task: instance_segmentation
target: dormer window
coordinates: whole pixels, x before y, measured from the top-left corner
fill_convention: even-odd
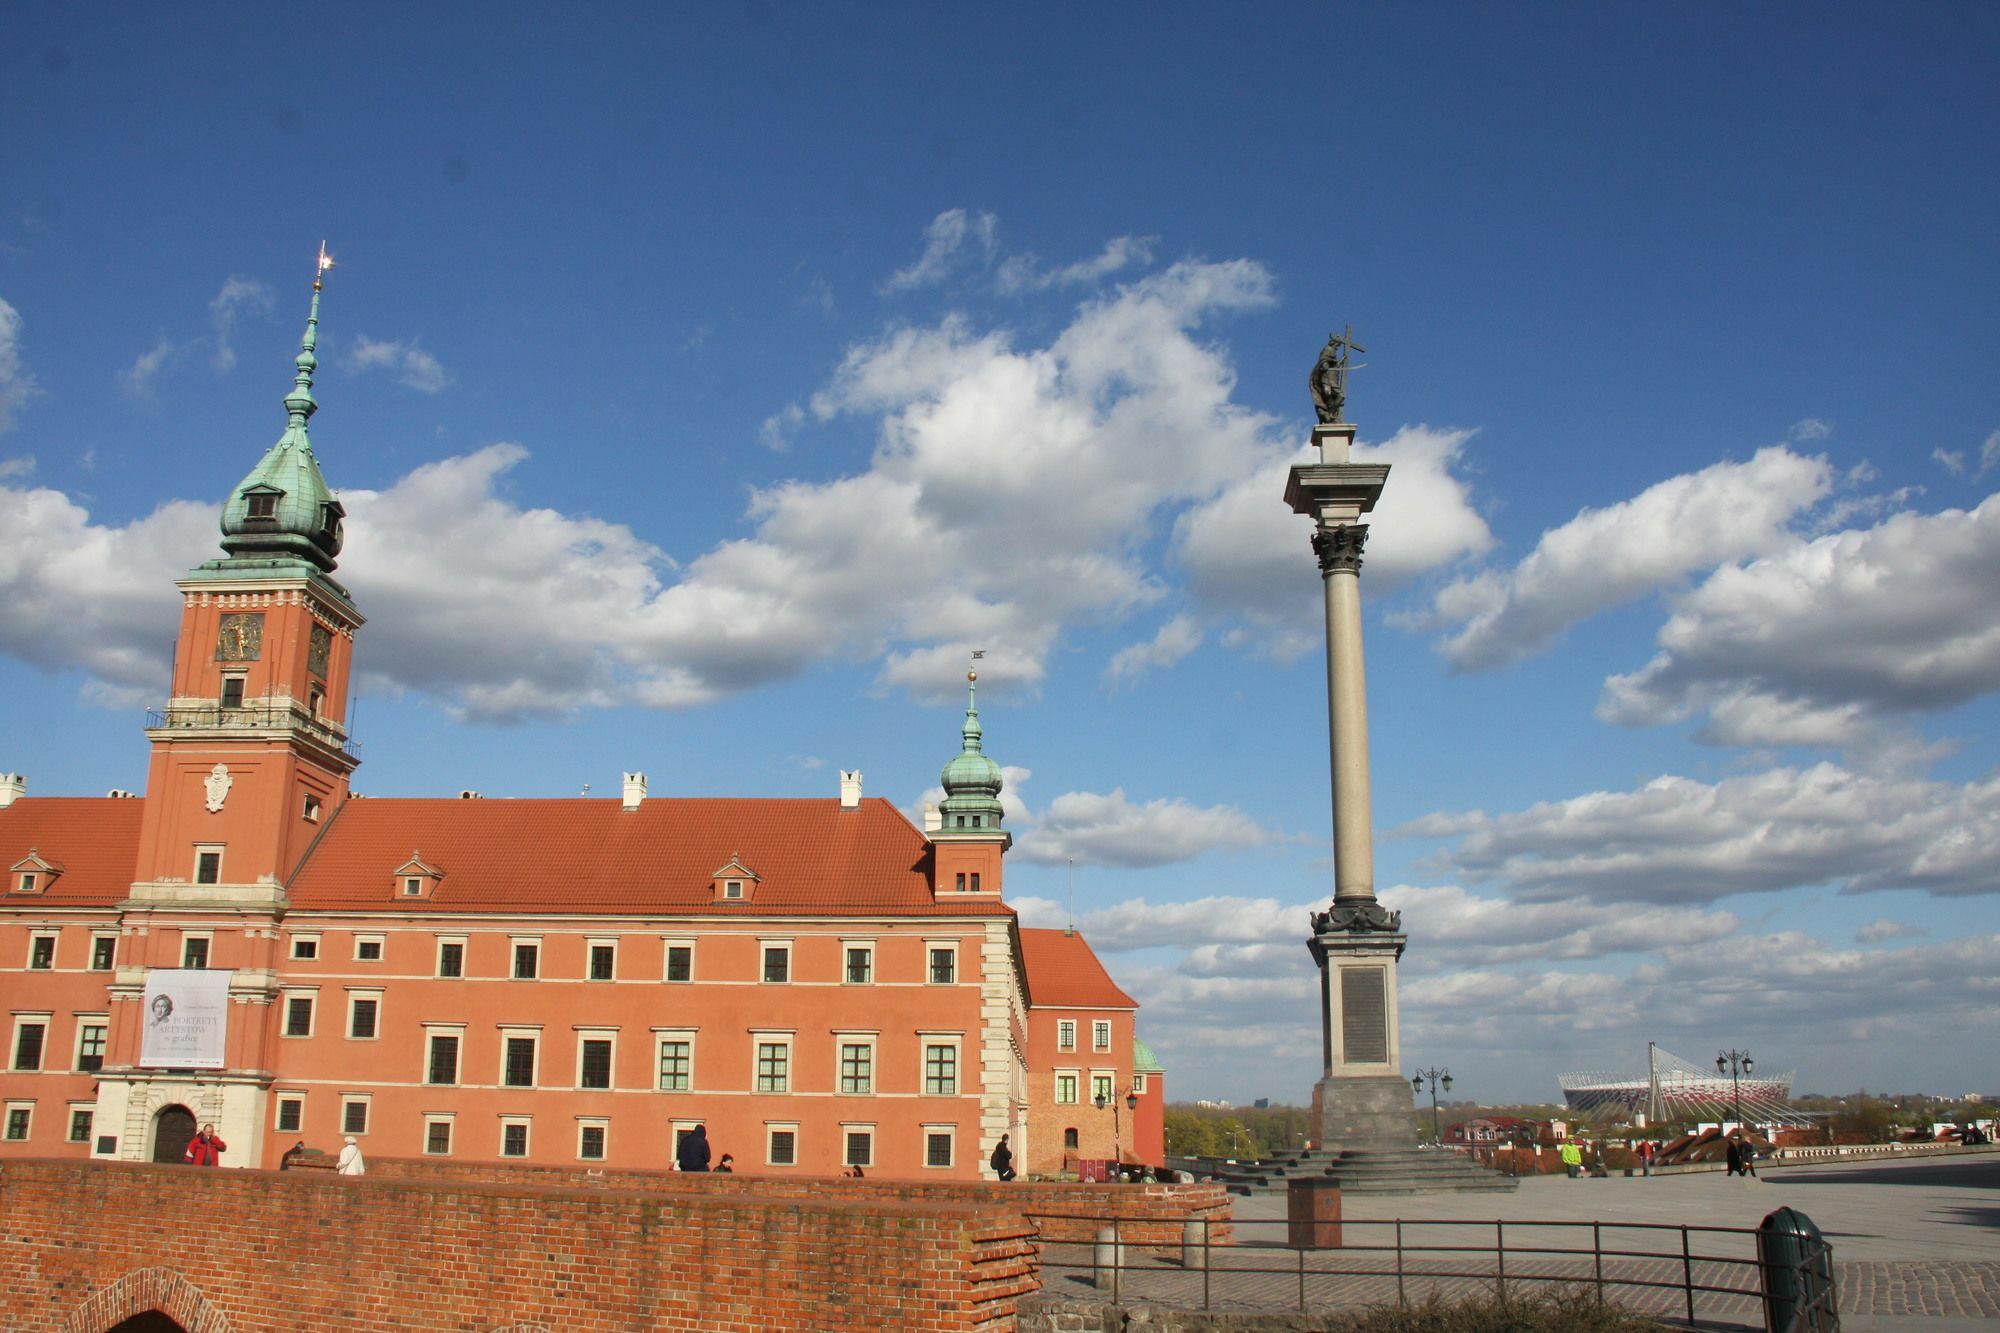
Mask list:
[[[271,487],[259,487],[245,492],[246,507],[245,516],[248,521],[262,523],[275,523],[277,503],[283,492]]]
[[[444,873],[438,868],[425,862],[417,852],[413,852],[412,857],[395,871],[395,897],[405,900],[425,900],[431,898]]]
[[[718,902],[741,903],[749,900],[754,896],[760,877],[737,857],[714,872],[711,878],[712,900]]]
[[[38,894],[46,891],[53,881],[63,873],[63,866],[40,857],[37,851],[31,848],[28,856],[10,866],[10,888],[12,892],[22,894]]]

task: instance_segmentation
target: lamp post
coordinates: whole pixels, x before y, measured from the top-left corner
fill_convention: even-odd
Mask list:
[[[1413,1092],[1420,1095],[1424,1092],[1426,1080],[1428,1080],[1433,1113],[1433,1144],[1442,1144],[1437,1095],[1440,1084],[1447,1093],[1451,1089],[1452,1081],[1448,1068],[1436,1067],[1419,1070],[1411,1080]]]
[[[1719,1053],[1715,1063],[1719,1075],[1727,1072],[1732,1080],[1732,1098],[1736,1123],[1740,1133],[1743,1126],[1740,1093],[1740,1076],[1754,1073],[1754,1063],[1749,1052],[1732,1049]]]
[[[1101,1111],[1108,1106],[1112,1109],[1114,1117],[1114,1172],[1122,1181],[1122,1138],[1118,1110],[1118,1097],[1109,1096],[1101,1088],[1093,1100],[1096,1108]],[[1138,1102],[1137,1092],[1128,1092],[1123,1100],[1127,1109],[1135,1112]]]

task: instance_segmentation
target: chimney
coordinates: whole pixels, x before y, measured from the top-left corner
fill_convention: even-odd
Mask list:
[[[842,809],[857,809],[861,799],[863,773],[859,770],[840,770],[839,777],[840,805]]]
[[[637,810],[646,798],[648,787],[647,776],[642,772],[625,772],[623,776],[623,789],[622,808],[627,811]]]
[[[926,801],[923,805],[922,813],[923,821],[923,831],[927,834],[933,834],[941,830],[943,826],[941,811],[935,802]]]
[[[0,808],[6,808],[25,795],[26,779],[24,775],[13,773],[0,774]]]

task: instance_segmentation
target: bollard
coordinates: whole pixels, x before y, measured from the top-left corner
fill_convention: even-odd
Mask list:
[[[1836,1333],[1839,1325],[1830,1247],[1807,1215],[1790,1208],[1781,1208],[1768,1215],[1759,1227],[1758,1246],[1767,1328],[1774,1330],[1806,1329],[1821,1333]],[[1800,1309],[1810,1309],[1811,1315],[1801,1322]]]
[[[1188,1219],[1183,1222],[1182,1249],[1182,1268],[1191,1271],[1208,1268],[1207,1231],[1206,1223],[1199,1219]]]
[[[1124,1264],[1124,1245],[1117,1240],[1117,1228],[1113,1225],[1098,1228],[1094,1245],[1092,1285],[1100,1291],[1108,1290],[1114,1303],[1118,1299],[1120,1274]]]

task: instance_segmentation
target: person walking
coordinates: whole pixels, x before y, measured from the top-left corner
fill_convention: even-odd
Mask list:
[[[1637,1154],[1639,1158],[1643,1177],[1650,1177],[1652,1169],[1655,1149],[1653,1143],[1649,1140],[1642,1140],[1638,1146]]]
[[[989,1165],[1001,1182],[1012,1181],[1016,1175],[1013,1165],[1013,1155],[1009,1146],[1009,1136],[1003,1132],[989,1159]]]
[[[357,1176],[365,1174],[366,1166],[362,1151],[359,1147],[357,1139],[353,1136],[346,1136],[337,1160],[336,1169],[337,1174]]]
[[[1567,1140],[1560,1146],[1559,1157],[1565,1167],[1569,1178],[1576,1179],[1581,1177],[1583,1156],[1580,1145],[1574,1140]]]
[[[698,1124],[681,1139],[677,1154],[677,1165],[682,1172],[709,1172],[711,1151],[706,1132],[705,1124]]]
[[[221,1153],[227,1150],[227,1144],[216,1135],[212,1124],[204,1124],[195,1137],[191,1139],[184,1153],[184,1162],[198,1166],[217,1167]]]

